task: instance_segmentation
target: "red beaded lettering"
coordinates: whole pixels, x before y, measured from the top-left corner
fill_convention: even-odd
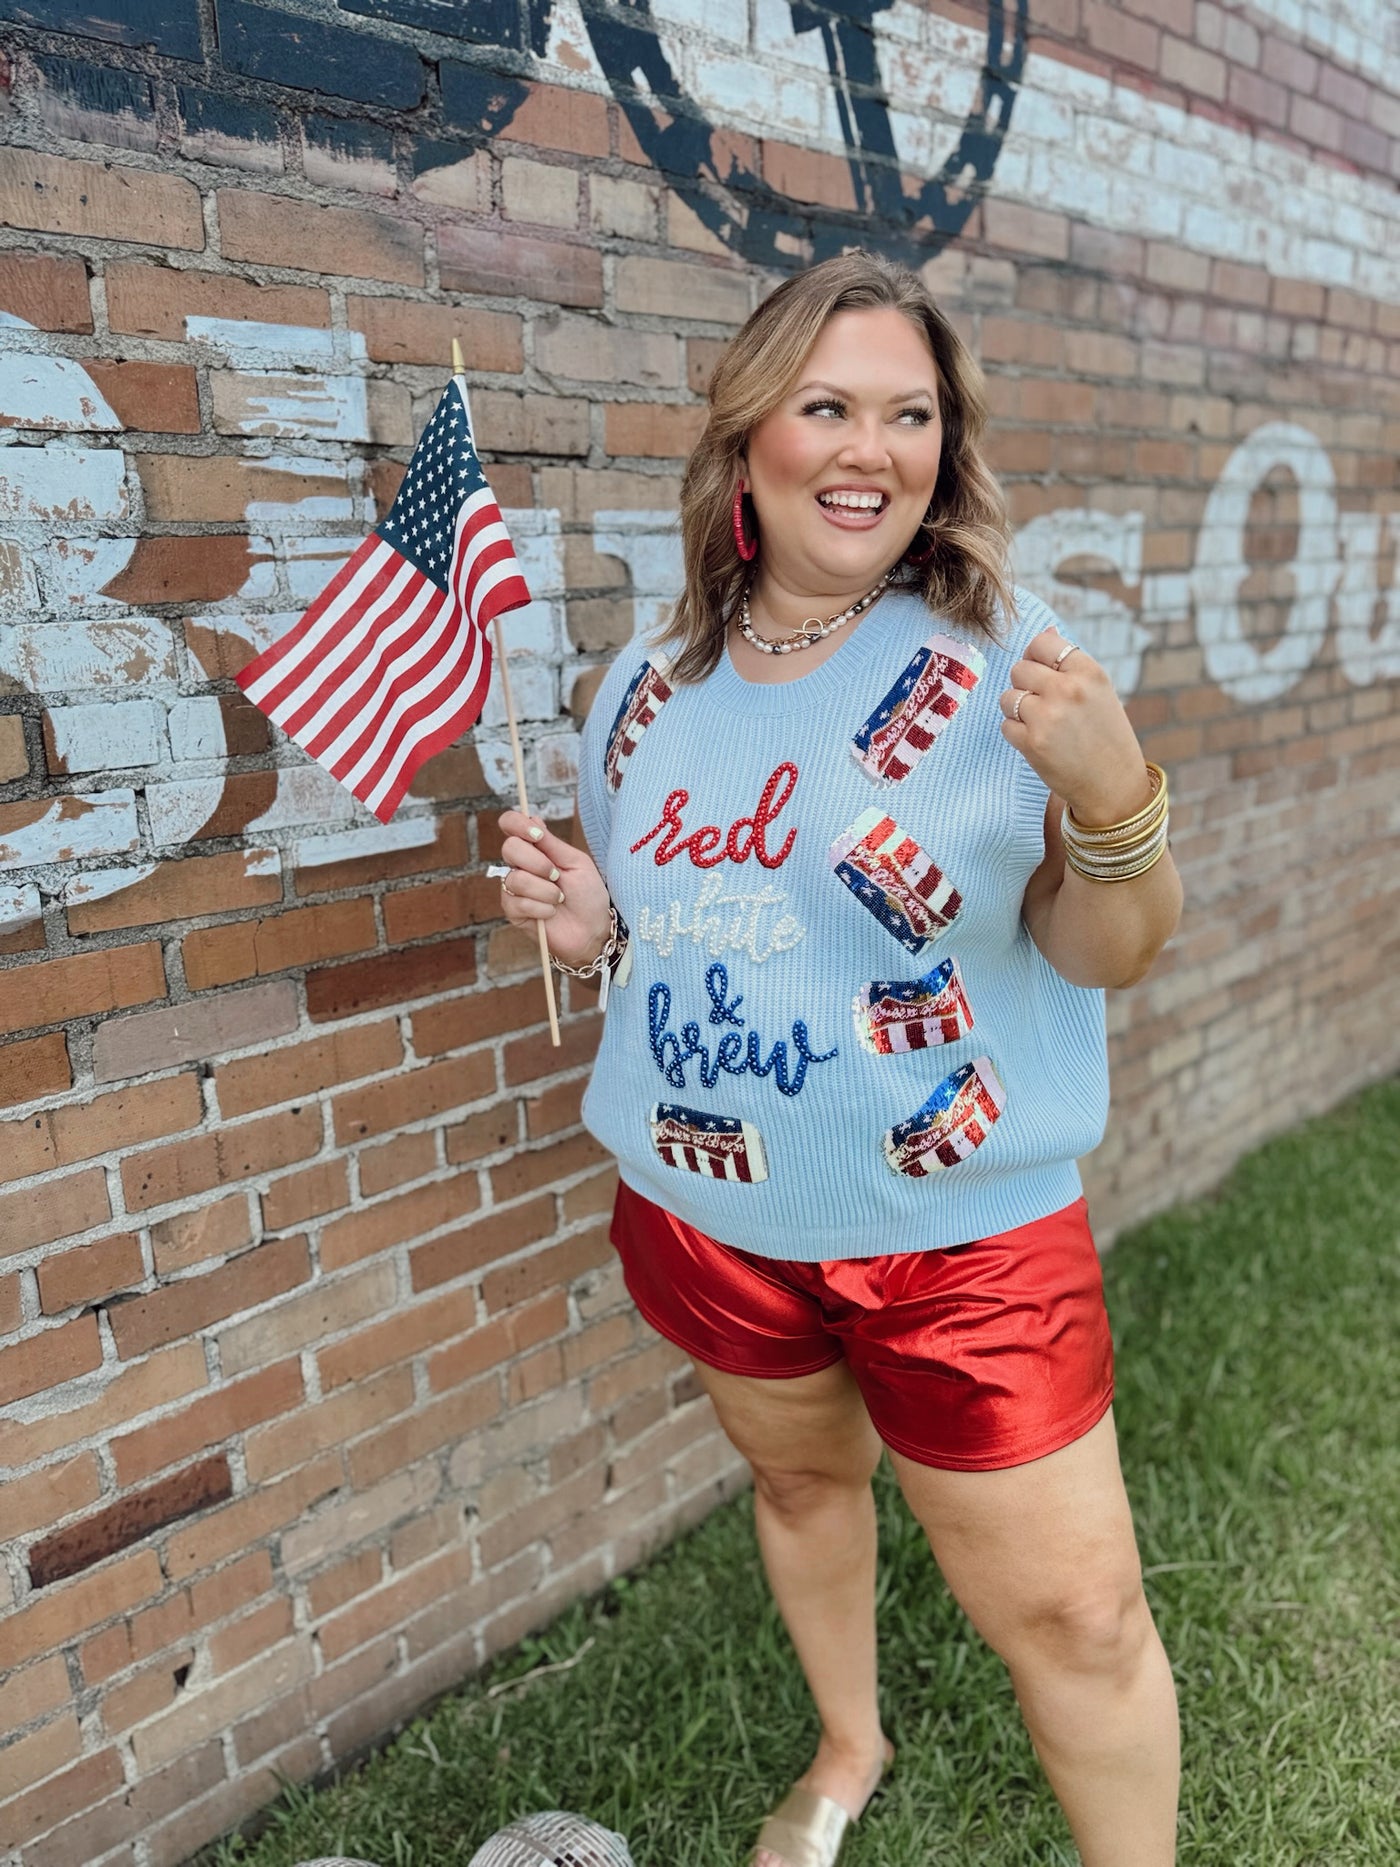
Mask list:
[[[776,869],[787,860],[796,842],[796,827],[790,827],[776,851],[768,849],[767,832],[791,797],[799,777],[797,766],[785,760],[769,775],[753,814],[737,818],[724,836],[717,825],[703,824],[686,833],[682,813],[689,803],[689,791],[681,787],[668,794],[659,821],[630,847],[634,854],[659,837],[652,859],[662,867],[683,853],[700,869],[712,869],[725,860],[743,864],[752,854],[764,868]]]

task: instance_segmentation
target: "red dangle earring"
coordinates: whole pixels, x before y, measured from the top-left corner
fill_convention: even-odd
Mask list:
[[[937,542],[936,538],[920,550],[916,550],[913,539],[903,555],[903,561],[916,568],[925,568],[931,561],[937,549]],[[932,514],[931,509],[925,515],[920,529],[932,523]]]
[[[758,542],[756,537],[751,541],[745,536],[743,512],[743,502],[746,489],[746,482],[741,478],[738,483],[733,506],[733,527],[736,549],[739,557],[744,563],[752,562],[758,552]]]

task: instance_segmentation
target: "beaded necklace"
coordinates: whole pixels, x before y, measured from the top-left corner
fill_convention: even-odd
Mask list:
[[[762,652],[769,654],[784,654],[801,651],[814,645],[869,608],[889,584],[893,572],[886,572],[875,586],[844,611],[823,621],[817,617],[807,618],[798,628],[787,631],[790,637],[799,638],[786,641],[771,641],[759,635],[752,626],[749,605],[749,588],[745,588],[741,601],[737,627],[746,640]]]

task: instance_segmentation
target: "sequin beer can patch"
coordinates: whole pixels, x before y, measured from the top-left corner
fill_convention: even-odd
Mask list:
[[[962,897],[923,849],[889,816],[871,807],[832,844],[829,859],[836,874],[894,938],[911,953],[917,953],[952,922],[962,905]]]
[[[882,1150],[891,1169],[912,1177],[922,1177],[959,1163],[979,1147],[1005,1107],[1006,1093],[988,1057],[982,1056],[950,1073],[915,1114],[885,1133]]]
[[[856,1031],[863,1048],[872,1054],[883,1055],[915,1051],[956,1042],[972,1029],[974,1020],[957,960],[951,956],[923,977],[907,981],[873,981],[863,986],[852,1004]]]
[[[663,704],[672,696],[673,690],[661,668],[649,658],[642,665],[629,684],[609,732],[604,759],[605,778],[609,790],[615,794],[620,788],[626,765],[646,728],[652,723]]]
[[[985,670],[985,659],[976,648],[937,634],[923,644],[884,699],[854,735],[851,752],[859,765],[874,780],[894,784],[907,777],[956,713]]]
[[[657,1103],[651,1110],[650,1124],[655,1151],[667,1165],[717,1179],[754,1183],[767,1180],[767,1167],[762,1140],[758,1130],[750,1123],[672,1104]]]

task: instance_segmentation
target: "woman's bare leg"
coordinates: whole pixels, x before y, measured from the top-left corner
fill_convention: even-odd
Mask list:
[[[816,1374],[785,1379],[758,1379],[727,1374],[696,1364],[727,1435],[754,1468],[756,1525],[767,1576],[816,1704],[822,1728],[817,1757],[800,1782],[858,1815],[879,1775],[887,1751],[877,1703],[875,1612],[876,1523],[871,1479],[882,1449],[848,1368],[843,1361]],[[756,1867],[785,1867],[779,1857],[764,1850]]]
[[[1173,1677],[1141,1588],[1141,1572],[1110,1413],[1078,1441],[1037,1461],[995,1472],[965,1473],[937,1470],[892,1454],[906,1498],[925,1531],[951,1590],[979,1632],[1007,1663],[1028,1730],[1069,1823],[1085,1867],[1170,1867],[1174,1861],[1179,1777],[1179,1735]]]

